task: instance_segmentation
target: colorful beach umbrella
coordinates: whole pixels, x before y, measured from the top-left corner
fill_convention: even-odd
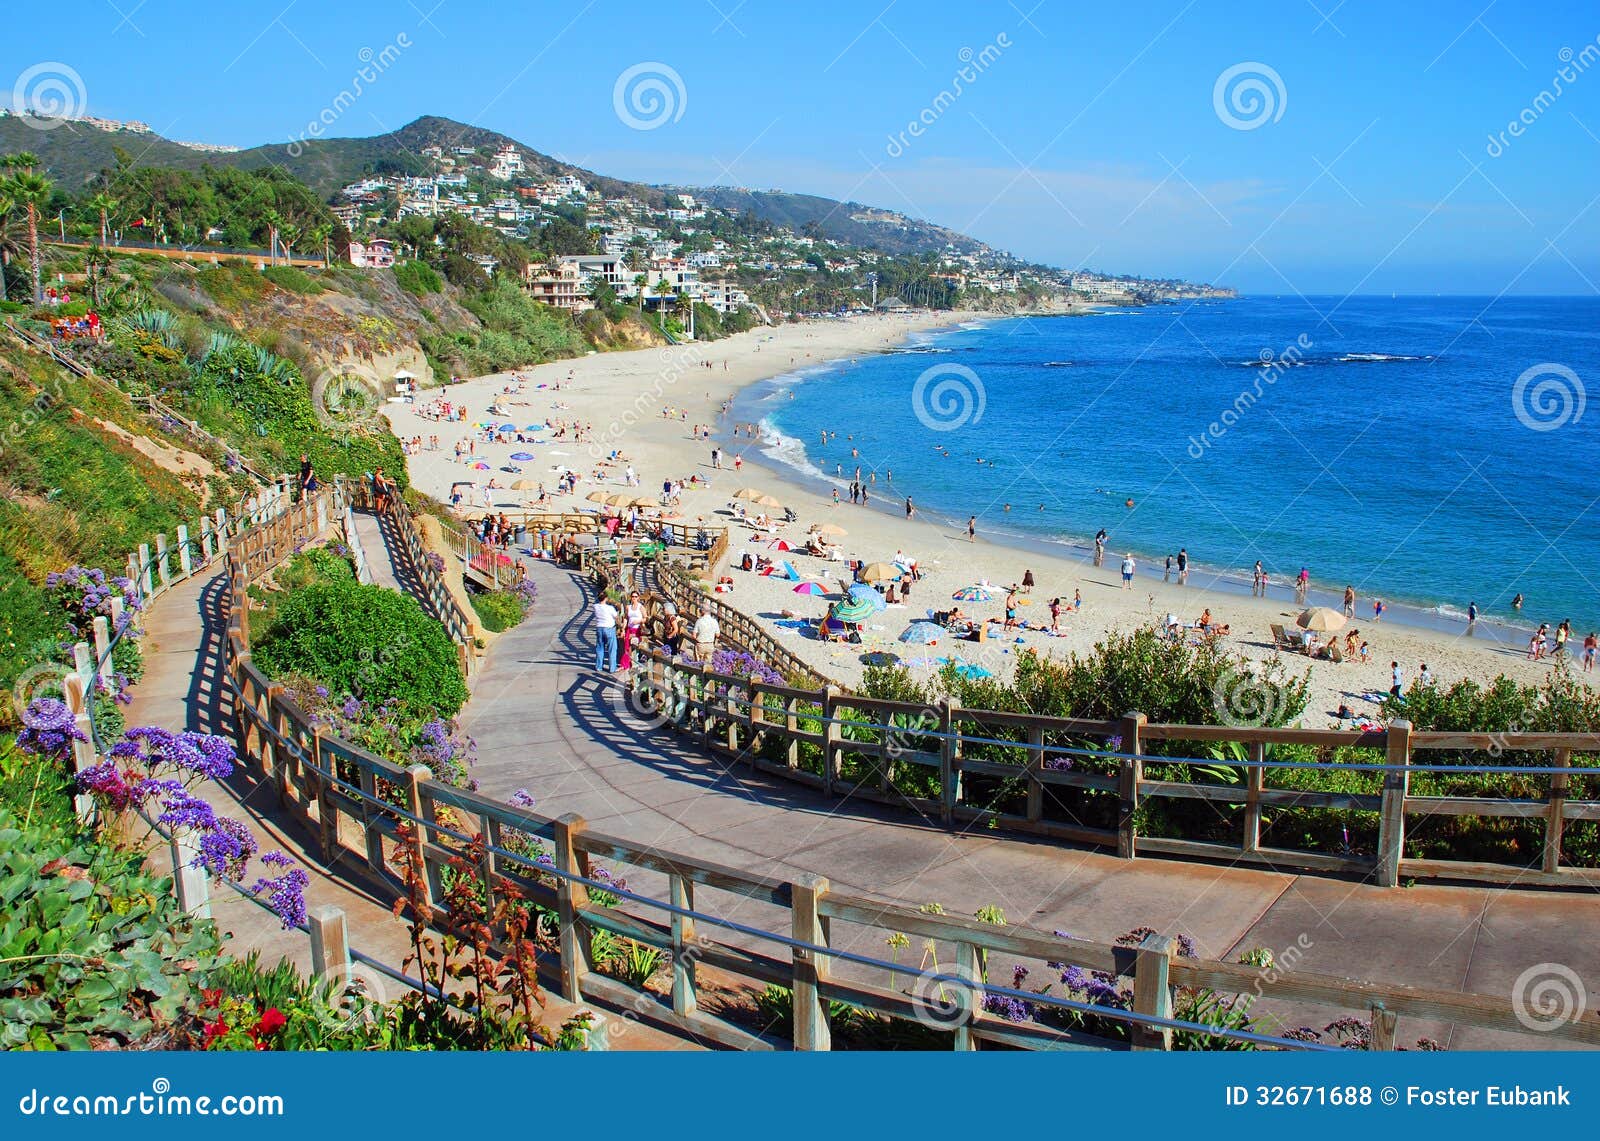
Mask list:
[[[969,586],[956,591],[952,595],[953,601],[976,602],[988,602],[993,600],[993,594],[984,588],[976,586]]]
[[[871,586],[866,584],[855,584],[849,590],[848,595],[851,601],[864,601],[870,604],[876,612],[886,609],[887,604],[883,596]]]
[[[877,608],[865,600],[857,600],[853,598],[835,605],[833,609],[833,617],[843,622],[858,623],[866,620],[877,612]]]
[[[813,596],[822,596],[827,593],[826,588],[821,584],[810,580],[801,582],[792,589],[794,593]]]
[[[774,549],[780,551],[788,551],[792,550],[791,544],[786,540],[779,538],[774,540],[768,544],[769,549]]]
[[[899,635],[899,641],[912,644],[935,644],[946,632],[943,628],[930,621],[915,621],[910,624],[904,632]]]
[[[514,432],[517,430],[515,424],[500,424],[497,430],[503,432]]]
[[[487,462],[480,461],[473,464],[472,467],[475,470],[491,470],[491,467]]]

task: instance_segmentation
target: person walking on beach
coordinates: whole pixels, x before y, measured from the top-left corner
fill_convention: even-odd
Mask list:
[[[1373,622],[1380,621],[1383,613],[1386,608],[1384,602],[1380,599],[1375,599],[1373,605]]]
[[[1187,581],[1189,561],[1186,548],[1180,548],[1177,558],[1177,566],[1178,576],[1177,580],[1180,585],[1185,585]]]
[[[1166,558],[1163,581],[1166,582],[1170,581],[1173,573],[1173,565],[1174,561],[1173,556],[1169,554]]]
[[[592,606],[592,617],[596,638],[596,672],[616,673],[618,659],[617,628],[618,611],[605,596],[601,595]]]
[[[1050,629],[1052,633],[1059,633],[1059,619],[1061,611],[1061,599],[1058,597],[1054,597],[1049,604],[1049,611],[1051,622]]]
[[[1403,686],[1403,672],[1397,661],[1391,661],[1391,687],[1390,691],[1391,697],[1397,700],[1401,699]]]
[[[975,542],[975,516],[969,516],[969,520],[967,526],[967,532],[970,543]]]
[[[1253,595],[1259,595],[1264,596],[1265,590],[1265,576],[1262,563],[1259,559],[1254,563],[1253,576]]]
[[[1136,564],[1130,551],[1121,563],[1121,573],[1124,590],[1131,590]]]
[[[1016,597],[1017,593],[1017,588],[1014,584],[1008,591],[1005,598],[1004,607],[1005,621],[1002,629],[1009,631],[1016,629],[1018,625],[1016,613],[1017,609]]]
[[[1565,655],[1565,647],[1571,633],[1570,621],[1564,619],[1558,626],[1555,633],[1555,645],[1552,653],[1552,657],[1561,657]]]
[[[908,496],[905,501],[905,515],[907,520],[911,520],[915,514],[915,508],[913,504],[912,498]]]
[[[1108,536],[1104,528],[1101,528],[1097,533],[1094,540],[1095,546],[1094,565],[1099,568],[1103,563],[1105,543]]]
[[[1582,669],[1586,672],[1592,672],[1597,654],[1600,649],[1600,638],[1592,630],[1584,639],[1582,646]]]
[[[1344,592],[1343,603],[1343,612],[1347,618],[1351,618],[1355,617],[1356,595],[1353,585],[1347,584]]]
[[[1297,598],[1300,602],[1304,602],[1308,591],[1310,575],[1308,568],[1303,565],[1300,569],[1297,578]]]
[[[1025,570],[1022,582],[1022,587],[1023,593],[1030,593],[1035,584],[1035,580],[1031,567]]]
[[[1478,609],[1474,600],[1469,605],[1467,613],[1468,617],[1468,624],[1469,630],[1475,623],[1478,617]]]

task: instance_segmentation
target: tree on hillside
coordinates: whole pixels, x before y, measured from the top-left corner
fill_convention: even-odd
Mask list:
[[[36,304],[43,300],[41,255],[38,231],[38,221],[43,208],[48,204],[52,191],[52,183],[34,169],[40,164],[36,156],[27,151],[7,156],[2,160],[5,167],[14,171],[8,180],[10,196],[25,209],[33,298]]]
[[[111,211],[115,210],[118,205],[118,200],[105,191],[98,191],[87,200],[85,204],[87,208],[98,213],[99,219],[99,242],[101,246],[108,245],[108,219]]]
[[[16,217],[17,202],[11,191],[8,179],[0,178],[0,301],[9,300],[6,270],[14,258],[20,255],[23,248],[21,237],[21,227]]]

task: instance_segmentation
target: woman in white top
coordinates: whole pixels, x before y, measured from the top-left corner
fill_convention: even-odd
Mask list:
[[[638,591],[633,591],[624,609],[624,626],[620,660],[620,669],[631,669],[631,647],[639,636],[645,620],[645,611]]]

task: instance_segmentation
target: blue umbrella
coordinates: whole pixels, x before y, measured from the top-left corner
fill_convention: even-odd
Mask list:
[[[869,585],[865,584],[854,584],[849,591],[849,597],[852,601],[869,603],[876,612],[885,610],[888,605],[881,594]]]
[[[798,580],[802,577],[791,562],[785,561],[782,566],[788,577],[792,580]]]
[[[514,461],[530,461],[536,458],[533,454],[525,452],[518,452],[511,455],[510,459]]]
[[[522,429],[525,432],[535,432],[544,430],[544,425],[530,425]]]
[[[516,426],[513,424],[506,423],[508,424],[503,424],[498,427],[498,431],[505,432],[513,432],[517,431]]]
[[[936,642],[940,637],[945,636],[946,631],[933,622],[923,621],[917,621],[910,624],[907,628],[899,637],[900,641],[913,644],[930,644]]]

